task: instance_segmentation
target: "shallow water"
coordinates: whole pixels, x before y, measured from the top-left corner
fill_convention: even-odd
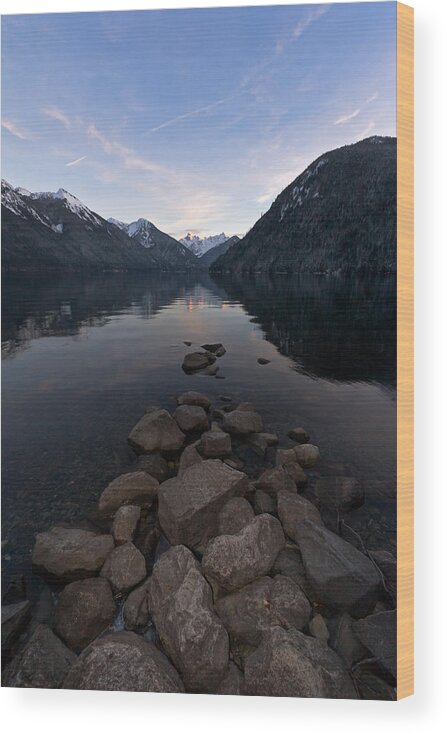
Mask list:
[[[396,397],[395,282],[387,277],[372,279],[306,276],[247,277],[214,281],[209,276],[142,276],[113,274],[100,276],[7,276],[3,284],[3,453],[3,561],[4,581],[30,572],[30,555],[35,533],[61,521],[76,522],[84,518],[106,484],[129,465],[134,457],[125,440],[147,405],[157,404],[172,410],[175,406],[175,395],[187,389],[201,390],[216,400],[222,394],[254,403],[264,418],[265,428],[279,433],[287,445],[286,430],[303,425],[321,450],[325,470],[351,474],[363,480],[367,493],[365,507],[350,514],[350,523],[360,530],[371,548],[395,545]],[[184,353],[206,342],[223,342],[228,353],[218,361],[224,380],[201,375],[185,375],[181,368]],[[271,360],[265,367],[256,363],[259,356]],[[185,347],[184,340],[193,341],[193,348]]]

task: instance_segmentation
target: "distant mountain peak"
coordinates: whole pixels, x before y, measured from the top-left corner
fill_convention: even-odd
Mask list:
[[[219,234],[206,237],[202,237],[197,234],[193,234],[189,231],[186,236],[179,240],[184,245],[199,258],[213,248],[221,244],[227,240],[228,236],[223,232]]]

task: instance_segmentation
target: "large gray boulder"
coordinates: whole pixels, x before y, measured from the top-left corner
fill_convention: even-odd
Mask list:
[[[211,403],[209,398],[203,394],[195,391],[188,391],[184,393],[177,397],[177,405],[184,405],[199,406],[208,411],[210,407]]]
[[[266,469],[255,483],[256,488],[275,498],[280,491],[287,491],[294,494],[297,492],[296,483],[283,467],[277,467],[270,469]]]
[[[231,456],[232,448],[231,438],[229,434],[224,432],[221,430],[211,430],[202,434],[199,449],[202,456],[207,459],[225,458]]]
[[[248,695],[290,697],[331,698],[358,698],[355,689],[347,671],[338,655],[319,640],[307,636],[296,630],[286,630],[280,627],[273,627],[264,633],[260,646],[249,656],[245,666],[244,676],[245,680],[245,691]]]
[[[110,585],[106,579],[100,578],[92,578],[73,582],[65,587],[59,596],[54,619],[54,628],[56,633],[74,652],[79,653],[110,625],[115,615],[115,605]]]
[[[37,624],[29,640],[5,670],[4,685],[8,687],[35,688],[44,688],[48,689],[59,688],[72,664],[76,661],[76,655],[64,645],[62,641],[45,625]]]
[[[112,534],[117,545],[121,545],[127,542],[133,541],[137,528],[141,513],[141,508],[136,505],[124,505],[117,510],[113,521],[112,530]]]
[[[379,662],[385,670],[396,678],[397,660],[397,627],[396,610],[391,610],[373,614],[353,622],[352,627],[354,633],[360,641],[372,654]]]
[[[113,517],[119,508],[123,505],[136,505],[142,508],[148,508],[152,506],[153,502],[157,495],[159,484],[157,480],[149,475],[144,471],[128,473],[121,475],[115,479],[105,488],[100,497],[98,507],[100,515],[105,518]]]
[[[322,524],[320,514],[317,508],[308,500],[297,494],[282,490],[278,493],[277,502],[278,515],[287,536],[296,542],[296,528],[299,523],[308,520],[317,524]]]
[[[231,497],[244,495],[248,487],[248,480],[245,474],[235,470],[218,460],[206,460],[191,466],[175,478],[164,482],[159,488],[159,521],[164,533],[172,545],[182,544],[192,548],[203,546],[209,538],[216,534],[218,513],[223,506]]]
[[[216,611],[233,640],[256,646],[260,643],[263,632],[273,626],[280,626],[302,630],[308,623],[311,612],[311,606],[307,598],[298,586],[289,578],[278,575],[273,579],[267,576],[256,580],[239,590],[229,594],[217,601],[215,605]]]
[[[218,517],[218,524],[217,535],[230,535],[238,533],[244,527],[250,523],[254,518],[254,512],[249,502],[244,497],[234,497],[229,500],[220,511]]]
[[[307,444],[309,441],[309,435],[305,429],[301,427],[297,427],[289,431],[287,434],[288,437],[300,444]]]
[[[283,548],[285,541],[283,530],[278,520],[268,513],[257,516],[237,534],[219,536],[211,540],[206,547],[202,561],[202,567],[205,575],[227,590],[234,590],[239,589],[260,577],[268,574],[279,552]]]
[[[67,689],[120,691],[174,693],[183,692],[184,688],[179,675],[166,656],[151,643],[132,632],[118,632],[101,638],[87,647],[72,666],[65,679],[63,687]]]
[[[297,544],[301,553],[306,575],[318,602],[335,610],[348,611],[355,616],[363,616],[372,610],[377,599],[381,584],[381,578],[373,563],[362,553],[338,536],[322,526],[305,520],[296,526],[295,535]]]
[[[253,411],[238,409],[224,414],[223,429],[228,433],[236,435],[247,435],[258,432],[262,432],[263,428],[263,424],[261,416],[257,413]]]
[[[338,476],[336,477],[321,477],[315,484],[314,492],[316,497],[323,506],[333,510],[339,510],[342,512],[348,512],[361,506],[364,502],[364,489],[358,480],[353,477]]]
[[[295,455],[298,462],[303,468],[309,468],[315,465],[315,463],[320,459],[320,453],[318,447],[314,445],[310,444],[301,444],[294,447]]]
[[[180,457],[179,462],[178,471],[178,475],[182,474],[186,469],[195,464],[200,463],[203,459],[201,455],[198,451],[199,441],[195,441],[195,442],[187,446],[183,451]]]
[[[71,581],[97,575],[101,569],[107,557],[114,548],[114,543],[111,535],[101,535],[89,530],[60,527],[56,526],[49,531],[38,534],[32,555],[32,563],[34,572],[50,580]]]
[[[146,576],[146,563],[143,555],[130,541],[126,544],[116,547],[109,555],[101,571],[101,577],[107,579],[111,585],[114,592],[123,593],[128,591],[138,585]]]
[[[198,563],[191,552],[184,546],[176,546],[162,555],[155,565],[148,588],[148,607],[165,650],[181,674],[186,690],[198,692],[213,692],[224,676],[229,663],[229,642],[227,633],[222,623],[215,613],[213,607],[212,591],[202,574]]]
[[[158,452],[169,455],[175,453],[180,450],[183,445],[185,436],[169,412],[163,409],[158,409],[144,415],[133,428],[128,438],[129,443],[135,451],[139,454]]]
[[[208,430],[208,419],[205,411],[201,406],[187,405],[180,405],[176,410],[174,414],[174,418],[181,430],[185,433],[201,433]]]
[[[1,648],[3,652],[8,651],[13,643],[25,628],[30,618],[30,604],[28,600],[18,602],[1,606]]]

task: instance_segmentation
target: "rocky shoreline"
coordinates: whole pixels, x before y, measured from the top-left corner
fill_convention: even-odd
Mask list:
[[[396,699],[396,560],[388,550],[366,549],[361,537],[350,528],[347,515],[365,501],[362,486],[353,476],[324,477],[318,474],[319,451],[302,427],[290,428],[287,440],[268,432],[253,405],[234,402],[223,394],[214,406],[206,395],[191,391],[178,396],[176,411],[150,406],[131,432],[128,440],[137,457],[130,471],[114,479],[99,496],[95,523],[76,528],[60,525],[38,535],[32,554],[33,571],[45,581],[50,602],[47,615],[37,614],[25,599],[2,607],[2,651],[7,663],[3,675],[4,686],[307,697]],[[185,371],[210,368],[223,345],[206,345],[206,357],[190,359]]]

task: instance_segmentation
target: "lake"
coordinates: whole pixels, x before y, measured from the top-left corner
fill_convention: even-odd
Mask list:
[[[2,347],[3,423],[2,563],[5,582],[30,573],[30,555],[36,533],[58,522],[82,522],[106,484],[130,465],[134,457],[127,445],[127,435],[149,404],[175,409],[175,395],[190,389],[202,391],[217,402],[221,394],[253,403],[262,415],[266,429],[280,434],[282,444],[288,445],[287,430],[303,425],[322,454],[321,472],[350,474],[362,480],[366,491],[366,505],[350,514],[350,521],[371,549],[395,548],[396,530],[396,291],[393,277],[259,276],[213,279],[207,275],[73,275],[59,276],[9,275],[4,278]],[[222,342],[228,351],[218,362],[223,380],[203,375],[187,375],[180,369],[185,353],[207,342]],[[257,361],[259,356],[271,361],[263,367]]]

